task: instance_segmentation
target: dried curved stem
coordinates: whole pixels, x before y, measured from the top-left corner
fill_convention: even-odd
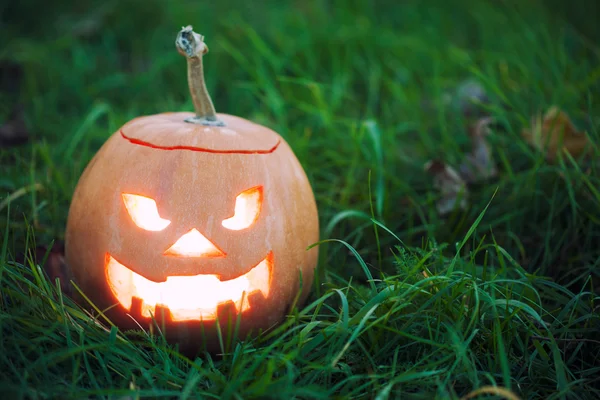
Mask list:
[[[195,110],[196,116],[184,120],[187,122],[213,126],[225,126],[224,122],[218,119],[215,109],[205,84],[203,69],[202,56],[208,52],[208,48],[204,42],[204,37],[193,31],[192,26],[187,26],[182,28],[178,34],[175,42],[178,52],[186,57],[188,68],[188,83]]]

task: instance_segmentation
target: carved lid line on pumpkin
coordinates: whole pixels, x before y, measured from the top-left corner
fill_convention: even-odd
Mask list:
[[[272,153],[277,149],[281,142],[281,140],[277,140],[275,144],[271,148],[263,149],[215,149],[185,145],[179,145],[167,146],[155,144],[139,139],[127,136],[122,130],[120,132],[122,137],[130,142],[130,143],[160,150],[186,150],[200,152],[219,154],[268,154]]]

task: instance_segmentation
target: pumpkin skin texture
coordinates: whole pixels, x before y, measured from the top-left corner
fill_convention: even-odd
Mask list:
[[[165,113],[133,119],[111,136],[86,167],[75,190],[69,212],[66,233],[66,259],[75,281],[101,311],[113,306],[107,313],[110,320],[124,330],[146,327],[153,323],[149,311],[153,314],[168,341],[179,344],[184,353],[193,353],[203,349],[213,352],[218,351],[217,318],[224,338],[240,318],[236,336],[242,339],[279,323],[299,295],[299,304],[305,301],[309,293],[318,256],[318,248],[306,249],[319,240],[319,224],[315,199],[305,172],[288,144],[274,131],[241,118],[224,114],[216,114],[225,126],[208,126],[183,122],[194,113]],[[241,229],[228,229],[223,221],[237,216],[236,197],[251,189],[256,197],[260,194],[260,207]],[[157,288],[156,283],[166,284],[159,300],[119,297],[119,282],[134,275],[139,276],[146,287]],[[129,194],[153,200],[156,205],[153,220],[147,212],[141,217],[157,223],[151,230],[141,228],[124,200]],[[183,237],[187,237],[196,250],[204,242],[212,244],[213,253],[168,253],[177,242],[187,246]],[[176,294],[180,308],[201,298],[202,305],[190,310],[172,310],[163,306]],[[244,290],[232,286],[247,274],[253,274]],[[118,262],[121,275],[110,275],[108,267],[111,259]],[[229,298],[229,291],[236,292],[246,290],[245,299]],[[262,264],[261,274],[250,272]],[[189,284],[179,285],[188,276]]]

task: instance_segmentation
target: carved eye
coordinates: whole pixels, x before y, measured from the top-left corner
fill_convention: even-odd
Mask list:
[[[233,216],[222,221],[223,228],[224,227],[231,230],[241,230],[250,227],[258,218],[260,213],[263,197],[263,186],[257,186],[240,193],[236,198],[235,207]]]
[[[125,206],[134,223],[139,227],[145,230],[152,231],[161,231],[167,227],[172,221],[160,218],[155,200],[150,198],[138,195],[123,193],[122,196]]]

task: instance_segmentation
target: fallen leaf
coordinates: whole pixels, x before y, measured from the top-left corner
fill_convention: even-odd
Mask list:
[[[580,132],[575,126],[567,114],[555,106],[551,106],[542,117],[541,113],[533,117],[531,121],[531,127],[522,129],[522,135],[527,142],[534,147],[545,154],[550,161],[554,161],[560,152],[566,150],[574,157],[580,156],[591,144],[585,132]]]
[[[24,117],[23,109],[17,102],[18,94],[23,74],[22,68],[19,64],[9,61],[0,61],[0,95],[0,106],[3,108],[0,117],[0,147],[18,145],[28,141],[28,133]]]
[[[15,107],[11,113],[8,120],[4,124],[0,126],[0,146],[13,146],[25,143],[29,137],[22,110],[20,107]]]
[[[15,146],[28,142],[28,133],[24,123],[22,119],[18,118],[18,119],[9,120],[5,124],[0,126],[0,146],[4,147]]]
[[[462,81],[454,88],[443,91],[437,101],[429,97],[425,97],[421,102],[421,106],[425,112],[435,112],[438,107],[443,107],[448,109],[455,113],[460,114],[469,119],[486,116],[488,114],[483,106],[490,105],[490,99],[484,87],[476,79],[470,78]]]
[[[485,89],[481,83],[474,79],[467,79],[459,84],[453,96],[453,100],[454,104],[463,115],[467,117],[479,117],[484,115],[485,111],[482,106],[490,103],[490,100]]]
[[[40,263],[42,262],[47,252],[48,252],[48,257],[42,267],[49,277],[50,280],[54,285],[57,277],[60,281],[61,289],[67,296],[71,296],[72,293],[70,281],[72,277],[71,273],[65,261],[65,255],[64,257],[65,249],[63,241],[55,241],[50,249],[46,246],[36,246],[36,260]]]
[[[468,194],[466,183],[460,175],[450,166],[438,160],[427,161],[424,167],[425,171],[433,176],[433,186],[440,191],[441,197],[436,203],[436,208],[441,215],[447,214],[454,210],[457,206],[462,210],[466,209]]]
[[[486,138],[491,132],[489,125],[495,122],[494,118],[490,117],[485,117],[478,120],[471,126],[470,133],[472,144],[472,150],[466,157],[459,167],[459,173],[466,183],[473,183],[480,180],[495,177],[497,174],[497,169],[493,157],[491,147]]]

